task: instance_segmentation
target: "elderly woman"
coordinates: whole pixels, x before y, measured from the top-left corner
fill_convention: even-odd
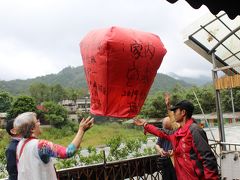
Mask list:
[[[58,145],[46,140],[41,140],[37,138],[41,133],[40,124],[39,120],[36,118],[36,114],[33,112],[26,112],[17,116],[14,122],[14,127],[17,129],[18,133],[22,135],[23,139],[19,143],[17,147],[17,158],[18,176],[18,180],[57,180],[55,169],[51,157],[61,158],[62,159],[72,157],[76,152],[79,147],[83,137],[86,130],[92,127],[93,123],[93,118],[88,117],[87,119],[82,119],[80,123],[78,132],[70,144],[66,147]]]

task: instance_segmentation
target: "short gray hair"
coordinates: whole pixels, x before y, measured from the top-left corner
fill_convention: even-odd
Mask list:
[[[35,127],[35,123],[34,120],[37,116],[36,117],[36,113],[32,112],[26,112],[21,114],[20,114],[15,118],[14,123],[14,128],[18,128],[17,129],[18,134],[22,135],[22,137],[26,138],[30,137],[32,132],[30,131]]]

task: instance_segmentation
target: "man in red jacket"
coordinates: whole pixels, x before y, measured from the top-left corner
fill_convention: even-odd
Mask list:
[[[205,131],[197,125],[197,123],[191,118],[194,110],[194,107],[192,103],[186,100],[183,100],[170,109],[174,112],[176,122],[180,124],[180,128],[173,132],[164,132],[160,130],[156,127],[152,125],[147,123],[144,119],[135,119],[134,124],[138,126],[143,126],[145,131],[157,136],[171,141],[173,147],[174,155],[175,168],[177,177],[178,180],[217,180],[219,179],[217,162],[215,157],[208,143],[208,140]]]

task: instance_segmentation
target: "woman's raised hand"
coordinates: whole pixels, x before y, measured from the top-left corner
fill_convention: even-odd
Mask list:
[[[89,115],[89,117],[85,119],[85,118],[82,119],[79,125],[79,131],[80,129],[84,131],[85,131],[89,129],[93,126],[94,118],[91,118]]]

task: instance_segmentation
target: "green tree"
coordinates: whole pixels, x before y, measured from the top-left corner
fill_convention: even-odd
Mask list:
[[[0,92],[0,112],[6,112],[11,108],[11,104],[13,100],[13,97],[7,92]]]
[[[202,113],[199,105],[200,104],[202,108],[204,113],[211,113],[216,111],[215,95],[214,90],[212,86],[204,86],[206,87],[194,88],[194,92],[195,92],[197,97],[199,101],[199,104],[198,103],[196,98],[194,95],[194,101],[193,101],[195,108],[194,114],[195,113]]]
[[[14,118],[19,114],[21,113],[30,111],[31,112],[36,112],[36,104],[33,98],[28,96],[20,96],[14,101],[12,106],[8,112],[8,118]]]
[[[34,99],[35,97],[36,102],[39,104],[44,101],[48,101],[49,99],[49,87],[46,85],[42,83],[34,83],[30,85],[29,90],[30,94]]]
[[[45,84],[41,83],[35,83],[31,85],[29,89],[31,96],[35,98],[37,103],[40,104],[45,101],[49,101],[58,102],[66,98],[66,91],[60,84],[52,85],[54,86],[49,86]]]
[[[240,88],[235,88],[233,92],[234,96],[234,103],[235,111],[238,112],[240,111]]]
[[[64,99],[66,93],[65,92],[64,88],[59,84],[52,86],[49,87],[49,95],[50,101],[57,102],[58,102]]]
[[[170,93],[171,95],[171,104],[173,105],[180,101],[185,99],[191,101],[194,105],[195,109],[193,114],[202,113],[200,107],[194,94],[194,92],[195,92],[202,108],[203,108],[204,113],[210,113],[215,111],[216,110],[215,103],[215,94],[213,89],[212,86],[199,87],[185,88],[178,84],[177,84]],[[141,116],[149,118],[163,117],[166,116],[166,109],[164,100],[163,96],[163,92],[158,91],[155,95],[154,95],[148,98],[145,103],[141,111]]]
[[[203,110],[207,113],[211,113],[216,111],[216,103],[215,92],[213,87],[209,85],[210,86],[206,86],[202,88],[202,95],[201,93],[202,104]]]
[[[83,90],[85,89],[76,89],[72,88],[68,88],[64,90],[66,91],[66,98],[71,100],[75,101],[80,98],[86,96],[86,91]]]
[[[48,102],[44,102],[43,104],[44,108],[45,106],[46,112],[44,116],[45,120],[49,122],[49,123],[55,127],[60,128],[67,124],[67,119],[68,115],[67,111],[64,107],[60,105],[55,103],[55,102],[50,101]]]
[[[231,90],[229,89],[225,89],[227,90],[222,90],[220,93],[221,101],[221,105],[224,112],[231,112],[233,111],[231,95]],[[232,88],[233,98],[233,99],[235,111],[240,111],[240,88],[234,88],[233,90]]]
[[[154,95],[149,98],[148,98],[141,111],[141,115],[148,118],[162,118],[166,116],[167,112],[165,103],[163,93],[163,92],[158,91],[160,92],[155,93],[155,95]]]
[[[176,84],[176,85],[173,89],[171,93],[171,104],[173,105],[182,100],[186,99],[186,88],[185,88],[179,84]]]

